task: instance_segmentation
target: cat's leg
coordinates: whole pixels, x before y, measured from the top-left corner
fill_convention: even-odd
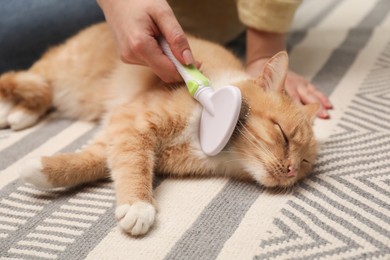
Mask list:
[[[11,71],[0,76],[0,128],[10,127],[14,130],[20,130],[35,124],[42,115],[48,110],[52,103],[52,90],[46,79],[40,75],[29,71],[13,72]]]
[[[136,236],[146,234],[154,222],[156,213],[155,204],[153,196],[153,188],[152,184],[155,156],[154,152],[157,146],[157,139],[156,134],[149,125],[143,115],[140,115],[143,111],[135,111],[135,113],[124,113],[118,112],[110,119],[108,136],[112,136],[109,142],[107,152],[108,162],[114,182],[117,200],[116,216],[119,222],[119,226],[126,232]]]
[[[36,186],[42,188],[47,188],[70,187],[84,183],[92,182],[101,179],[109,177],[108,168],[106,162],[105,150],[106,146],[105,139],[102,137],[95,140],[80,152],[59,154],[54,156],[34,158],[29,159],[22,163],[19,168],[19,174],[23,180]]]

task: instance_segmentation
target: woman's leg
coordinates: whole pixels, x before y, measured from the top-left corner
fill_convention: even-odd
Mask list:
[[[0,0],[0,74],[9,70],[13,70],[26,69],[49,47],[61,42],[81,29],[86,27],[91,24],[104,20],[104,17],[95,0],[79,0],[75,1],[55,0]]]

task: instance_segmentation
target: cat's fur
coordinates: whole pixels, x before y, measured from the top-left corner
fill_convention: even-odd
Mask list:
[[[64,115],[72,118],[103,121],[104,127],[99,136],[80,152],[30,159],[21,166],[20,174],[24,180],[42,188],[68,187],[105,178],[111,176],[114,182],[117,200],[116,215],[123,230],[134,235],[145,234],[153,224],[156,213],[152,187],[153,172],[159,172],[174,176],[212,176],[220,175],[253,180],[266,187],[289,187],[309,173],[316,158],[316,144],[311,125],[319,105],[297,106],[283,89],[288,63],[287,53],[281,52],[272,58],[256,80],[247,75],[241,62],[221,46],[190,37],[190,44],[196,59],[202,62],[202,70],[216,88],[226,85],[234,85],[240,88],[243,98],[243,105],[239,121],[230,142],[218,156],[208,157],[201,151],[198,138],[201,107],[189,94],[183,84],[164,84],[147,67],[123,64],[118,58],[113,40],[106,24],[99,24],[86,29],[63,44],[50,50],[27,71],[5,73],[0,78],[0,127],[10,127],[17,130],[32,126],[50,107],[54,107]]]

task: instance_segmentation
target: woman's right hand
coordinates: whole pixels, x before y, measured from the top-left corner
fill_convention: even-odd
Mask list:
[[[193,64],[194,60],[186,37],[172,10],[166,0],[97,0],[104,13],[106,20],[114,34],[122,61],[126,63],[133,64],[146,65],[150,67],[154,73],[160,77],[165,82],[173,82],[181,80],[180,76],[172,62],[164,55],[158,41],[158,37],[163,36],[168,43],[174,55],[181,63],[186,65]]]

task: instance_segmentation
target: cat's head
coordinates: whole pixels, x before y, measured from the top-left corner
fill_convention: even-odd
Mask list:
[[[280,52],[268,61],[260,77],[255,80],[248,80],[236,84],[241,90],[244,104],[231,147],[232,151],[236,153],[246,170],[257,182],[267,187],[289,187],[310,173],[317,155],[317,143],[313,134],[312,123],[320,104],[313,104],[302,106],[295,103],[287,94],[284,89],[284,85],[288,66],[288,57],[286,52]]]

